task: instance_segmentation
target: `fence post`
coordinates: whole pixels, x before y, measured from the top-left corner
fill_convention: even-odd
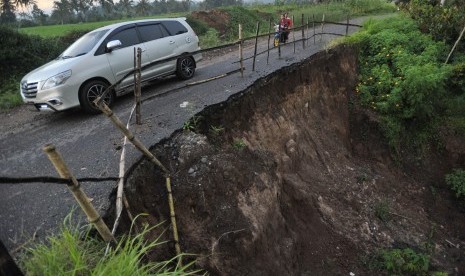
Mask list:
[[[324,30],[325,14],[324,13],[322,17],[321,32],[320,37],[320,41],[322,41],[323,34]]]
[[[346,28],[346,36],[348,36],[349,24],[350,20],[349,22],[349,14],[347,14],[347,21],[346,25],[347,23]]]
[[[106,243],[109,242],[115,241],[115,239],[111,232],[101,217],[91,203],[89,199],[82,189],[81,190],[80,184],[72,174],[65,163],[61,155],[57,152],[55,147],[52,145],[47,145],[42,149],[47,155],[49,159],[54,166],[56,170],[62,178],[71,180],[71,183],[66,184],[71,191],[78,202],[81,208],[85,213],[89,222],[93,224]]]
[[[293,26],[292,29],[293,44],[293,48],[294,48],[293,50],[295,55],[296,50],[295,35],[295,23],[294,16],[293,14],[292,19]]]
[[[315,16],[313,13],[312,17],[313,31],[314,44],[316,44],[316,37],[315,22]]]
[[[255,66],[257,51],[257,47],[258,41],[259,29],[260,23],[258,20],[256,27],[256,35],[255,42],[254,53],[253,62],[252,71],[255,71]]]
[[[240,61],[240,65],[241,77],[243,77],[243,49],[242,32],[242,24],[239,24],[239,49]]]
[[[269,32],[268,39],[268,43],[267,50],[268,48],[267,55],[267,64],[269,64],[270,47],[271,31],[272,22],[272,18],[270,18],[269,21],[269,29],[268,34]]]
[[[141,125],[141,51],[142,53],[141,48],[137,48],[137,55],[136,62],[137,60],[135,73],[136,75],[135,90],[136,112],[136,123],[137,125]]]
[[[301,29],[302,37],[302,46],[304,50],[305,48],[305,40],[306,42],[305,38],[304,23],[304,14],[302,14],[301,17],[301,25],[302,31]]]

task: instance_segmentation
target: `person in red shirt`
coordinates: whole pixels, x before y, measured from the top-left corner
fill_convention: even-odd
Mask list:
[[[279,24],[279,31],[282,33],[280,41],[285,43],[287,41],[289,33],[289,22],[286,17],[286,15],[284,12],[281,16],[281,18]]]
[[[280,30],[283,32],[284,36],[283,40],[285,40],[281,42],[285,42],[288,40],[289,34],[293,24],[291,19],[288,17],[288,13],[287,12],[282,14],[281,19],[279,24],[280,26]]]

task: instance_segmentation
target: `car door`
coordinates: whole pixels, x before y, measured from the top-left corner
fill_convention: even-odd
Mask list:
[[[106,54],[108,61],[117,81],[119,80],[134,69],[134,48],[142,48],[141,63],[143,67],[149,60],[144,43],[142,43],[140,39],[134,24],[122,28],[111,34],[106,41],[108,42],[118,40],[122,43],[119,47]],[[131,85],[134,83],[134,77],[132,73],[124,79],[118,87],[118,89],[121,89]]]
[[[138,24],[138,29],[147,51],[146,52],[150,62],[153,62],[176,56],[175,54],[177,46],[175,42],[164,27],[158,22],[150,22],[143,24]],[[153,65],[143,71],[143,79],[147,79],[175,72],[176,60],[172,60],[165,63]]]

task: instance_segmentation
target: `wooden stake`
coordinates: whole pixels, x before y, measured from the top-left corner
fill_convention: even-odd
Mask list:
[[[301,28],[302,42],[302,48],[305,49],[305,40],[306,42],[305,38],[304,25],[304,14],[302,14],[301,17],[301,26],[302,30]]]
[[[320,41],[322,41],[323,34],[324,30],[325,14],[323,14],[321,28]]]
[[[256,27],[256,35],[255,42],[254,53],[253,62],[252,71],[255,71],[255,64],[257,52],[258,39],[259,31],[260,22],[258,20]]]
[[[293,43],[294,51],[294,55],[296,51],[295,35],[295,29],[294,27],[295,23],[294,18],[294,14],[292,17],[292,25],[293,23],[292,30]]]
[[[269,33],[268,37],[267,54],[267,64],[269,64],[270,47],[271,34],[272,26],[272,18],[270,18],[269,21],[269,29],[268,33]]]
[[[239,24],[239,47],[240,61],[241,77],[243,77],[243,48],[242,31],[242,24]]]
[[[136,79],[135,88],[136,86],[135,93],[136,115],[136,123],[137,125],[141,125],[141,74],[141,48],[137,48],[137,62],[136,66],[137,66],[135,75],[136,74],[137,75]]]
[[[171,222],[173,230],[173,236],[175,244],[175,248],[177,255],[181,255],[181,250],[180,248],[178,232],[176,220],[174,205],[174,202],[172,194],[171,184],[170,177],[166,177],[166,188],[168,192],[168,199],[169,203],[170,213]]]
[[[61,177],[65,179],[70,179],[72,183],[66,184],[71,191],[78,202],[81,208],[87,216],[88,221],[94,225],[99,233],[101,235],[105,242],[111,242],[116,240],[105,223],[91,203],[89,199],[82,189],[81,190],[80,184],[72,174],[68,168],[60,154],[58,153],[53,145],[47,145],[42,149],[47,155],[49,159]]]
[[[347,23],[346,28],[346,36],[348,36],[349,24],[349,14],[347,14],[347,21],[346,25]]]
[[[313,23],[313,34],[314,44],[316,44],[316,37],[315,22],[315,17],[313,13],[312,17]]]

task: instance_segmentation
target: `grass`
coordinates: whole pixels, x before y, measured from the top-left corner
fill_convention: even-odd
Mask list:
[[[114,20],[95,22],[73,24],[53,25],[41,26],[22,28],[19,29],[20,32],[25,34],[32,35],[38,35],[45,38],[63,36],[69,33],[77,31],[89,31],[108,25],[116,23],[121,22],[136,20],[156,18],[175,17],[183,17],[187,16],[187,13],[170,13],[170,14],[147,16],[145,17],[127,18],[118,20]]]
[[[180,267],[178,260],[181,256],[177,256],[170,260],[161,262],[144,262],[143,260],[149,252],[164,242],[157,239],[153,241],[147,241],[143,238],[150,233],[157,226],[145,227],[141,233],[125,236],[119,239],[118,243],[105,255],[106,244],[101,240],[90,236],[90,226],[81,231],[71,221],[71,216],[67,216],[59,234],[49,237],[46,242],[28,249],[26,254],[21,259],[21,265],[25,275],[42,275],[46,276],[65,275],[119,275],[123,276],[130,275],[198,275],[200,271],[191,270],[193,262]]]

